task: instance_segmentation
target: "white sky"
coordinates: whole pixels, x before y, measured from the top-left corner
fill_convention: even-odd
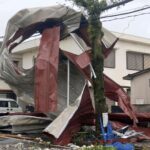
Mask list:
[[[125,19],[112,21],[108,22],[104,22],[103,24],[106,28],[110,30],[124,33],[131,34],[148,38],[150,38],[150,14],[144,14],[146,15],[136,16],[138,17],[133,17]],[[150,0],[134,0],[134,1],[129,3],[124,6],[121,6],[120,9],[113,9],[108,12],[107,13],[111,14],[119,12],[122,12],[126,10],[132,10],[136,8],[138,8],[144,6],[150,6]],[[130,15],[145,13],[150,13],[150,9],[146,9],[148,10],[141,11],[137,13],[131,14]],[[112,19],[110,18],[109,18],[107,19]],[[122,17],[121,15],[120,17]]]
[[[49,6],[57,4],[57,3],[62,4],[66,3],[65,0],[0,0],[0,36],[3,36],[5,32],[6,25],[9,18],[13,16],[16,12],[24,8],[35,7],[40,7]],[[142,37],[150,38],[150,14],[146,14],[144,15],[135,17],[119,20],[104,22],[103,25],[105,27],[109,30],[124,33],[131,34],[139,36],[144,36]],[[112,14],[125,11],[126,10],[130,10],[141,7],[147,5],[149,5],[150,7],[150,0],[135,0],[123,6],[122,6],[118,9],[114,9],[107,11],[104,15]],[[148,9],[138,13],[146,12],[150,13],[150,9]],[[106,19],[110,19],[112,18],[108,18]]]

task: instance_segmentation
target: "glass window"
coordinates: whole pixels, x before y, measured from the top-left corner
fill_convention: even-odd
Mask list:
[[[141,70],[145,69],[150,68],[150,54],[145,54],[133,52],[127,52],[127,69],[134,70]]]
[[[10,107],[14,107],[17,108],[18,106],[18,104],[14,101],[10,101]]]
[[[0,107],[8,107],[8,101],[0,101]]]
[[[144,54],[144,69],[150,68],[150,55],[148,54]]]
[[[143,68],[143,55],[141,53],[127,52],[127,69],[134,70],[142,70]]]
[[[115,50],[112,50],[108,56],[104,59],[104,67],[111,68],[115,68]]]

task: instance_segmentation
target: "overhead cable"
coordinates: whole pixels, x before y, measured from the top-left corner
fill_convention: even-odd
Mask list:
[[[150,12],[146,12],[144,13],[137,14],[133,15],[129,15],[124,17],[119,17],[111,19],[106,20],[102,20],[102,22],[106,22],[118,20],[129,18],[134,17],[145,15],[150,14]]]
[[[126,12],[122,13],[120,13],[112,15],[101,16],[100,18],[103,19],[103,18],[107,18],[119,16],[125,15],[137,12],[142,11],[148,9],[150,9],[150,8],[149,4],[147,7],[142,7],[142,8],[131,11]]]

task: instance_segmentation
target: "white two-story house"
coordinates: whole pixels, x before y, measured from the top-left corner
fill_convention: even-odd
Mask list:
[[[130,81],[126,80],[123,79],[123,77],[129,74],[135,73],[136,72],[150,67],[150,39],[142,38],[143,37],[138,37],[126,34],[122,34],[114,32],[112,33],[119,38],[119,40],[116,44],[113,50],[105,60],[105,64],[104,73],[124,88],[126,91],[130,93],[130,85],[131,87]],[[17,65],[21,65],[24,69],[28,69],[32,67],[34,63],[35,58],[37,55],[38,47],[40,42],[39,38],[35,38],[30,40],[26,41],[18,46],[13,50],[14,57],[14,61]],[[73,43],[71,39],[70,39],[66,46],[70,48],[71,49],[78,49],[79,47]],[[2,81],[0,81],[0,89],[4,89],[9,91],[11,90],[9,86]],[[63,46],[63,43],[61,43],[61,46]]]
[[[131,74],[144,69],[149,68],[150,68],[150,39],[135,36],[127,34],[122,34],[114,32],[112,33],[117,36],[119,39],[119,40],[116,44],[113,50],[110,54],[105,60],[105,66],[104,73],[109,76],[109,77],[115,81],[129,92],[130,92],[130,90],[131,82],[128,80],[124,80],[123,77],[129,74]]]

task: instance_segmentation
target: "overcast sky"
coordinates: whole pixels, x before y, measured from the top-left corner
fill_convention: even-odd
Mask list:
[[[128,18],[124,19],[120,19],[112,21],[111,22],[110,19],[114,19],[115,18],[106,18],[105,21],[108,20],[107,22],[103,22],[103,26],[107,28],[109,30],[123,33],[132,34],[138,36],[147,37],[145,38],[150,38],[150,14],[144,14],[144,15]],[[41,7],[54,5],[59,3],[60,4],[64,4],[65,2],[65,0],[0,0],[0,36],[3,36],[5,32],[6,25],[9,18],[13,16],[16,12],[24,8],[35,7]],[[127,4],[119,8],[110,10],[103,14],[103,16],[105,15],[118,13],[123,12],[129,10],[133,10],[137,8],[140,8],[144,6],[150,6],[150,0],[134,0],[134,1]],[[142,11],[138,12],[138,14],[145,13],[150,13],[150,9],[149,9]],[[129,15],[133,15],[135,14],[131,14]],[[119,17],[124,17],[122,16],[121,16]],[[104,21],[104,19],[101,20]]]
[[[103,25],[110,30],[117,31],[119,32],[131,34],[148,38],[150,38],[150,8],[149,9],[142,11],[141,11],[137,13],[129,14],[131,15],[140,14],[144,14],[144,15],[134,17],[134,16],[130,18],[116,20],[107,22],[103,22]],[[120,9],[113,9],[106,13],[112,14],[129,10],[133,10],[137,8],[140,8],[144,6],[150,6],[150,0],[134,0],[134,1],[129,3],[124,6],[120,7]],[[107,18],[107,20],[110,19],[112,18]],[[147,13],[149,13],[149,14],[145,14]],[[124,16],[119,16],[122,17]],[[127,16],[129,16],[128,14]]]

